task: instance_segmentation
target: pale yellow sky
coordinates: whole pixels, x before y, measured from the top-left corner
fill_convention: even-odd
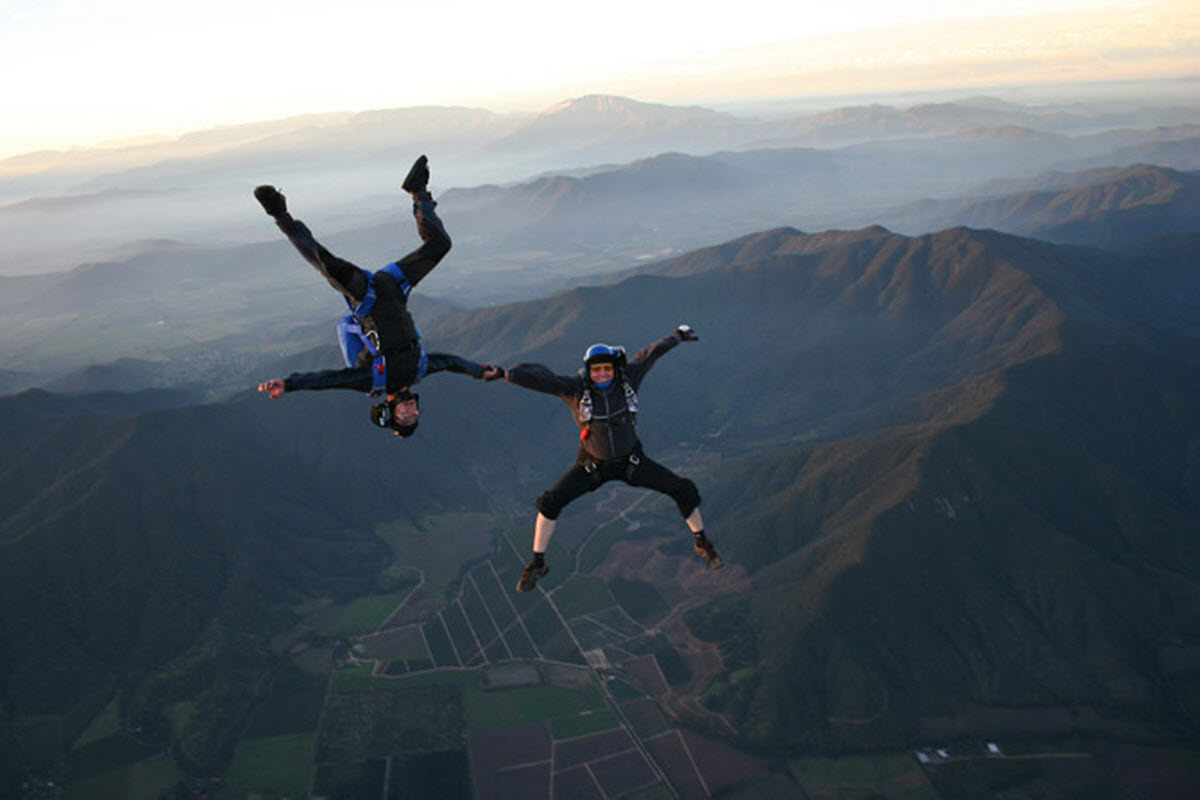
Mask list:
[[[165,134],[303,113],[426,105],[472,105],[498,110],[539,110],[563,99],[590,93],[623,94],[643,101],[702,103],[742,99],[1158,77],[1200,76],[1200,5],[1192,0],[931,0],[913,3],[858,0],[813,4],[744,0],[707,11],[691,0],[611,0],[602,4],[573,4],[555,0],[447,0],[426,4],[347,0],[209,0],[205,3],[150,0],[3,0],[0,4],[0,71],[4,74],[0,158],[27,151],[94,145],[106,140]]]

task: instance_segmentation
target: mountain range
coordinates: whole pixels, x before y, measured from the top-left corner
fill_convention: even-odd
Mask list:
[[[853,185],[881,185],[828,153],[803,149],[720,154],[703,158],[669,154],[579,176],[549,176],[514,185],[450,190],[440,197],[440,211],[455,239],[455,249],[413,300],[419,319],[452,305],[480,305],[551,293],[576,284],[615,280],[629,273],[629,264],[650,261],[707,244],[711,238],[788,225],[789,220],[833,212],[814,208],[838,193],[865,202]],[[121,357],[156,363],[161,387],[192,379],[221,383],[221,375],[244,365],[248,352],[272,351],[280,338],[299,348],[324,342],[339,305],[284,241],[227,247],[194,247],[175,242],[149,242],[129,256],[48,275],[0,278],[4,363],[17,373],[4,385],[17,389],[64,379],[81,389],[89,385],[69,376],[72,370]],[[917,234],[958,226],[995,229],[1061,243],[1116,249],[1139,255],[1150,270],[1174,271],[1181,286],[1196,288],[1189,265],[1197,244],[1196,174],[1153,165],[1129,165],[992,183],[963,196],[912,202],[880,210],[873,216],[894,231]],[[384,264],[415,243],[407,213],[393,207],[387,220],[326,235],[316,221],[311,222],[325,245],[360,264]],[[1178,295],[1174,316],[1186,315],[1187,292]],[[119,384],[92,383],[94,389],[119,388]],[[258,213],[263,229],[275,229]]]
[[[319,115],[202,131],[171,141],[103,149],[31,154],[0,162],[0,230],[11,243],[0,259],[0,275],[30,274],[70,268],[84,261],[107,260],[134,240],[174,239],[196,246],[248,243],[262,239],[247,187],[272,182],[301,200],[306,213],[357,228],[394,203],[397,184],[416,153],[430,152],[435,193],[449,188],[528,180],[528,176],[622,164],[672,151],[697,156],[752,150],[809,148],[832,154],[840,172],[863,170],[868,181],[831,187],[815,185],[810,196],[831,202],[855,192],[872,206],[889,205],[1023,172],[1149,162],[1182,169],[1195,169],[1195,109],[1146,105],[1118,115],[1108,107],[1017,106],[978,98],[906,107],[866,106],[775,119],[743,117],[704,108],[645,103],[621,97],[594,95],[568,100],[536,114],[498,114],[481,109],[428,107]],[[841,221],[825,216],[782,221],[815,230]],[[763,229],[761,224],[728,235]],[[1119,161],[1107,156],[1119,147]],[[901,189],[902,197],[881,188]]]
[[[957,225],[1001,230],[1056,242],[1111,248],[1136,248],[1156,238],[1196,234],[1200,210],[1200,173],[1186,172],[1144,164],[1127,167],[1112,167],[1073,173],[1051,173],[1022,183],[1018,191],[1003,193],[995,190],[989,197],[924,202],[910,207],[911,218],[895,228],[925,230]]]
[[[910,238],[875,227],[811,235],[780,227],[648,266],[609,286],[577,288],[551,297],[472,311],[439,309],[424,333],[453,351],[495,362],[538,361],[570,371],[586,342],[618,340],[635,349],[686,320],[702,337],[662,359],[643,386],[642,438],[652,454],[702,444],[718,461],[703,477],[705,519],[740,582],[692,586],[691,610],[665,624],[672,641],[706,640],[722,657],[670,705],[673,715],[704,730],[711,724],[693,703],[724,715],[739,746],[760,754],[904,747],[932,739],[1009,733],[1095,736],[1145,742],[1193,741],[1200,713],[1197,519],[1200,514],[1200,368],[1195,359],[1196,308],[1177,317],[1178,271],[1143,276],[1128,257],[963,227]],[[271,642],[302,620],[306,603],[388,591],[406,547],[390,552],[374,531],[381,521],[419,522],[440,509],[518,515],[571,458],[572,425],[554,400],[450,376],[421,387],[428,419],[410,442],[385,441],[366,424],[362,400],[324,394],[271,401],[244,395],[202,406],[183,395],[65,396],[36,391],[0,399],[8,464],[0,474],[3,611],[0,630],[6,731],[51,718],[67,743],[115,693],[127,723],[170,745],[183,768],[209,775],[227,763],[248,710],[267,690],[277,656]],[[612,547],[597,574],[674,593],[669,540],[649,534]],[[199,709],[184,723],[170,721],[179,702]],[[328,348],[292,358],[296,366],[327,358]],[[1142,285],[1134,303],[1122,282]]]
[[[0,798],[21,797],[20,781],[49,774],[80,797],[153,762],[162,788],[195,797],[231,780],[264,742],[293,749],[256,758],[299,775],[284,791],[355,796],[403,786],[421,758],[479,762],[468,723],[441,723],[419,736],[421,708],[395,705],[426,690],[443,715],[472,702],[474,668],[455,654],[449,685],[430,620],[454,640],[453,614],[477,591],[485,614],[510,613],[541,650],[537,671],[587,664],[611,714],[671,774],[652,737],[666,724],[707,737],[793,786],[798,754],[884,753],[1001,737],[1091,752],[1104,744],[1192,747],[1200,724],[1200,348],[1197,188],[1200,134],[1194,109],[1019,105],[983,97],[897,108],[871,104],[771,120],[594,95],[528,114],[433,108],[313,115],[107,151],[34,154],[0,164],[0,230],[9,239],[0,273]],[[345,308],[262,215],[247,189],[274,181],[329,249],[365,266],[387,263],[417,243],[394,178],[433,140],[434,189],[455,249],[412,297],[427,347],[495,364],[538,362],[571,374],[589,342],[623,343],[632,352],[687,321],[701,336],[658,361],[640,391],[639,432],[649,454],[697,480],[708,529],[728,563],[719,574],[698,567],[669,501],[627,489],[585,497],[563,515],[542,593],[489,601],[483,574],[510,588],[526,554],[534,500],[573,459],[577,432],[559,400],[447,374],[421,383],[422,430],[402,443],[371,428],[364,398],[335,391],[266,400],[251,388],[264,378],[340,366],[331,323]],[[399,642],[413,624],[424,643],[367,681],[353,658],[370,630]],[[581,718],[544,723],[559,752],[578,734]],[[1015,796],[1054,796],[1006,773]],[[645,631],[650,643],[609,639],[629,624]],[[393,666],[419,673],[393,694]],[[529,728],[495,732],[525,742]],[[510,703],[502,689],[482,705]]]

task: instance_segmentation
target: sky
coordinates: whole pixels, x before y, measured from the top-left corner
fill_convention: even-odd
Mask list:
[[[648,102],[718,105],[738,101],[1031,84],[1200,76],[1200,2],[1185,0],[850,0],[816,3],[746,0],[716,5],[684,0],[612,0],[579,5],[558,0],[439,0],[427,4],[369,0],[188,0],[0,0],[0,158],[40,150],[61,150],[310,113],[431,105],[467,105],[499,111],[537,111],[584,94],[617,94]]]

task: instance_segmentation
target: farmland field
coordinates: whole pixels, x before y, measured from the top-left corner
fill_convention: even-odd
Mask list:
[[[227,778],[231,787],[258,794],[276,794],[284,796],[302,796],[307,791],[314,736],[309,733],[261,738],[245,739],[239,746]]]
[[[573,576],[565,582],[554,592],[554,598],[564,618],[569,620],[575,617],[599,611],[613,606],[617,603],[604,580],[588,576]]]
[[[598,690],[592,687],[584,691],[578,691],[549,686],[537,687],[527,687],[486,692],[469,687],[464,694],[466,718],[469,733],[504,728],[519,724],[575,715],[583,711],[600,711],[605,709],[605,700]]]

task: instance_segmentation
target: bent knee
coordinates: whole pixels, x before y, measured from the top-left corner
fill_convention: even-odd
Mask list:
[[[682,516],[687,517],[700,505],[701,499],[698,489],[694,482],[689,479],[683,479],[680,486],[673,494],[675,500]]]
[[[549,491],[539,496],[535,502],[535,506],[540,513],[549,520],[556,520],[562,509],[562,504]]]
[[[452,241],[444,231],[440,231],[428,239],[425,245],[426,254],[433,259],[440,261],[452,249]]]

